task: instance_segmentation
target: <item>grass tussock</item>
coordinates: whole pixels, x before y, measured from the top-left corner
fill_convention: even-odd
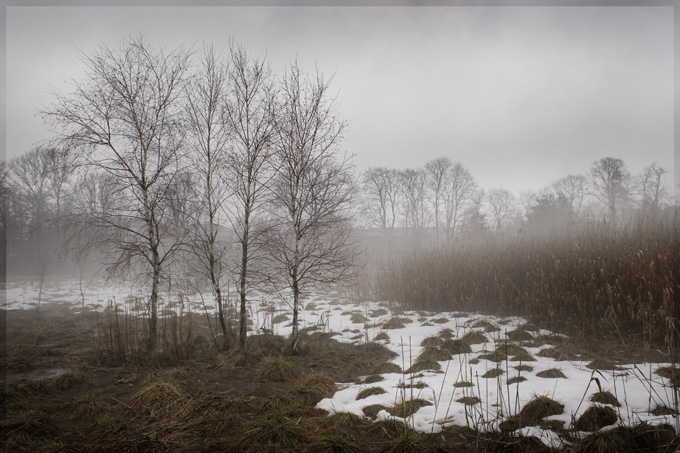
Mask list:
[[[518,384],[522,382],[528,380],[523,376],[516,376],[509,379],[508,378],[507,384],[510,385],[514,384]]]
[[[466,396],[468,397],[463,397],[457,400],[456,401],[468,406],[471,406],[477,404],[481,402],[481,399],[475,396]]]
[[[560,369],[556,368],[551,368],[553,369],[544,370],[536,373],[536,376],[543,378],[565,378],[566,380],[566,376]]]
[[[382,326],[383,329],[400,329],[405,328],[407,323],[411,322],[411,320],[407,318],[405,318],[393,317]]]
[[[429,406],[433,405],[430,402],[422,399],[416,398],[417,399],[407,400],[398,404],[394,407],[390,409],[387,409],[390,414],[396,417],[402,418],[406,418],[413,414],[423,407]]]
[[[521,409],[519,414],[522,418],[530,420],[538,420],[553,415],[558,415],[562,413],[564,409],[564,405],[561,403],[552,399],[544,395],[539,396],[535,396]]]
[[[370,321],[370,319],[360,313],[352,313],[350,318],[350,322],[357,324],[364,324]]]
[[[488,379],[498,377],[504,374],[506,372],[502,369],[498,368],[494,368],[489,370],[480,377]]]
[[[456,382],[452,385],[456,388],[460,388],[473,387],[476,385],[471,382],[467,381],[458,381],[460,382]]]
[[[441,365],[438,361],[425,359],[420,359],[422,360],[418,360],[406,370],[406,373],[417,373],[423,371],[429,370],[436,371],[441,370]]]
[[[377,387],[370,387],[360,391],[356,396],[356,400],[364,399],[370,396],[374,395],[378,395],[386,393],[386,391],[384,388],[375,386]]]
[[[333,395],[337,389],[334,381],[327,375],[323,373],[316,373],[306,376],[293,392],[293,397],[298,399],[301,405],[314,406],[322,399]]]
[[[51,380],[50,385],[53,389],[60,391],[65,391],[71,389],[76,388],[82,385],[86,381],[82,375],[71,373],[66,373]]]
[[[617,398],[609,391],[602,391],[595,393],[590,397],[590,401],[593,402],[610,405],[617,407],[621,407],[621,405]]]
[[[259,364],[263,357],[262,352],[258,349],[247,346],[243,347],[238,347],[231,350],[227,356],[227,361],[232,367],[239,368],[248,368]]]
[[[72,407],[73,413],[78,417],[96,418],[111,409],[111,406],[106,397],[102,395],[100,391],[96,391],[79,397],[74,400]]]
[[[287,382],[298,378],[302,373],[301,369],[294,363],[288,359],[283,357],[272,357],[264,360],[260,367],[258,374],[260,378],[273,381]]]
[[[655,373],[660,376],[669,380],[670,384],[674,389],[680,387],[680,370],[676,367],[666,366],[668,367],[660,367],[655,370]]]
[[[309,442],[309,434],[306,428],[292,419],[277,413],[267,413],[246,424],[242,435],[238,444],[241,451],[257,452],[262,451],[274,451],[274,449],[294,449],[305,443]]]
[[[605,426],[611,425],[615,424],[618,420],[616,413],[611,407],[590,406],[576,421],[575,428],[580,431],[586,431],[590,432],[598,430]]]
[[[388,410],[388,407],[378,404],[374,404],[372,405],[368,405],[362,408],[362,412],[368,417],[371,419],[375,419],[376,418],[378,413],[383,410]]]

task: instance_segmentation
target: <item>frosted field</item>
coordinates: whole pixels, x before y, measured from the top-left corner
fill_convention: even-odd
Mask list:
[[[553,345],[569,340],[544,330],[522,329],[526,321],[519,317],[503,318],[465,313],[437,313],[402,311],[392,304],[375,302],[351,303],[338,296],[328,298],[317,296],[305,299],[301,307],[300,328],[332,333],[335,340],[349,343],[378,342],[398,355],[391,361],[405,372],[381,374],[382,380],[371,383],[338,383],[340,391],[318,403],[318,407],[331,412],[348,412],[365,417],[364,408],[377,405],[394,408],[409,400],[420,400],[421,407],[407,418],[399,418],[382,409],[377,412],[377,419],[398,418],[420,432],[439,432],[446,425],[468,426],[482,430],[499,430],[504,420],[517,414],[533,397],[545,395],[565,406],[563,412],[544,419],[562,422],[567,429],[591,406],[604,404],[590,402],[590,397],[598,391],[597,379],[603,391],[609,391],[620,403],[621,407],[609,406],[618,414],[618,422],[603,429],[646,422],[653,424],[667,423],[676,426],[677,419],[671,415],[654,415],[650,412],[659,407],[675,407],[672,388],[667,380],[653,371],[668,364],[650,364],[620,365],[617,370],[593,370],[587,367],[589,360],[557,360],[539,355],[553,346],[536,341],[543,337],[551,337]],[[75,313],[113,308],[131,313],[143,313],[145,292],[136,288],[108,285],[102,282],[90,283],[81,291],[77,281],[45,285],[40,296],[42,305],[60,304]],[[290,332],[290,309],[286,303],[271,297],[258,296],[251,301],[252,331],[265,329],[286,337]],[[208,292],[202,296],[188,292],[181,297],[176,294],[162,293],[160,314],[190,310],[199,315],[213,309]],[[478,343],[471,344],[466,352],[448,355],[452,358],[427,364],[440,370],[419,369],[419,357],[428,345],[446,344],[460,346],[460,339],[476,332]],[[39,290],[38,284],[10,283],[5,290],[4,309],[36,309]],[[534,435],[550,446],[562,446],[566,443],[552,430],[529,426],[515,430],[525,435]],[[370,388],[379,388],[385,392],[357,399],[360,392]],[[543,371],[559,369],[564,377],[540,377]]]

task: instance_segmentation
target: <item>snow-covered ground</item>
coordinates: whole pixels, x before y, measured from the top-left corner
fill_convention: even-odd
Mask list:
[[[371,383],[339,383],[340,390],[331,397],[320,401],[317,406],[331,412],[349,412],[364,417],[364,407],[378,405],[393,408],[408,400],[419,399],[428,403],[403,421],[420,432],[438,432],[446,425],[466,425],[482,430],[498,430],[501,422],[514,415],[534,397],[544,395],[564,405],[564,412],[546,419],[563,421],[566,429],[593,404],[589,398],[599,390],[595,377],[603,390],[614,394],[622,406],[614,407],[621,425],[632,425],[643,421],[652,424],[666,423],[676,426],[677,419],[671,415],[653,415],[651,411],[661,406],[674,407],[673,390],[668,381],[654,373],[657,368],[670,365],[644,363],[620,366],[618,370],[596,371],[586,367],[588,360],[557,360],[539,355],[540,351],[552,346],[533,341],[531,337],[556,336],[548,331],[526,330],[523,341],[510,339],[512,332],[521,330],[526,321],[519,317],[504,318],[468,313],[435,313],[404,311],[392,304],[375,302],[353,303],[338,295],[330,297],[315,296],[305,299],[301,312],[301,328],[314,327],[318,330],[337,333],[332,337],[341,342],[358,343],[376,341],[398,354],[392,361],[405,372],[382,374],[382,380]],[[63,304],[75,313],[85,310],[99,310],[115,305],[119,309],[143,312],[145,291],[135,288],[109,285],[103,282],[89,283],[82,291],[78,281],[44,285],[39,304]],[[424,351],[423,341],[458,340],[471,332],[483,334],[479,343],[470,345],[470,351],[453,355],[451,359],[438,361],[440,370],[407,371]],[[290,321],[285,315],[291,310],[279,299],[260,296],[251,300],[253,330],[264,328],[282,335],[290,334]],[[39,284],[8,283],[5,289],[4,309],[36,309],[38,302]],[[195,293],[180,296],[164,292],[163,303],[166,310],[212,310],[208,296]],[[526,426],[518,430],[526,435],[536,435],[548,445],[558,446],[564,443],[552,430]],[[514,358],[516,351],[504,359],[483,356],[494,351],[508,351],[514,345],[520,346],[528,353]],[[356,399],[360,391],[378,386],[384,393]],[[565,377],[540,377],[541,371],[559,369]],[[398,317],[405,325],[400,328],[391,328],[388,322]],[[397,418],[385,410],[379,410],[377,419]],[[478,397],[478,403],[467,405],[460,401],[464,397]],[[488,371],[498,369],[499,376],[485,377]],[[508,383],[509,378],[525,378],[518,383]]]

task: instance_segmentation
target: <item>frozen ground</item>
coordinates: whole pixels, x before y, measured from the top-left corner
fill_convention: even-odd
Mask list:
[[[621,406],[613,407],[622,426],[641,423],[677,425],[673,415],[652,415],[652,411],[658,407],[675,407],[672,388],[667,380],[654,373],[657,368],[670,365],[643,363],[619,366],[616,370],[593,370],[587,367],[589,360],[557,360],[539,355],[552,346],[539,340],[546,338],[558,343],[568,341],[547,331],[523,327],[527,321],[518,317],[502,318],[466,313],[434,313],[403,311],[390,304],[371,302],[356,304],[337,297],[312,297],[305,300],[301,312],[301,327],[332,333],[337,341],[358,343],[376,341],[398,354],[392,361],[405,372],[382,374],[382,380],[371,383],[339,383],[340,389],[332,397],[322,400],[317,406],[331,412],[349,412],[362,416],[367,406],[393,408],[411,400],[422,400],[423,407],[403,420],[419,432],[438,432],[446,425],[466,425],[482,430],[497,430],[502,421],[518,413],[533,397],[544,395],[564,405],[563,413],[546,418],[562,422],[567,429],[591,406],[603,404],[590,402],[590,397],[599,390],[597,380],[602,389],[615,395]],[[129,287],[113,286],[100,282],[88,284],[82,291],[77,281],[44,285],[39,304],[63,304],[75,313],[85,310],[101,310],[115,305],[117,309],[140,313],[144,311],[144,290]],[[290,332],[289,307],[275,298],[257,297],[252,303],[253,330],[266,329],[285,336]],[[441,344],[446,340],[454,343],[472,332],[480,332],[479,343],[471,344],[468,351],[450,355],[450,359],[436,360],[440,369],[408,370],[417,364],[426,344]],[[35,309],[38,304],[39,285],[24,283],[8,283],[5,292],[4,309]],[[214,308],[197,293],[181,296],[164,293],[161,313],[178,310],[200,312]],[[548,445],[559,446],[565,443],[553,430],[528,426],[517,430],[526,435],[535,435]],[[360,391],[378,387],[383,393],[357,399]],[[543,371],[559,369],[564,377],[540,377]],[[398,418],[381,409],[377,414],[378,419]],[[393,322],[397,317],[404,326]]]

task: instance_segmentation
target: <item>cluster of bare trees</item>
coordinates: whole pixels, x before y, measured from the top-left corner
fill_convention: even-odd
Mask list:
[[[371,168],[363,173],[361,183],[362,217],[366,226],[379,229],[387,236],[393,236],[396,230],[408,235],[449,241],[455,237],[464,237],[487,231],[527,231],[549,233],[575,223],[604,222],[617,227],[630,221],[643,222],[654,221],[672,202],[665,176],[669,172],[655,163],[644,168],[638,175],[632,177],[621,159],[606,157],[594,162],[588,174],[571,174],[557,180],[541,190],[524,192],[518,196],[503,188],[481,189],[465,166],[446,157],[441,157],[426,163],[423,168],[399,170],[382,167]]]
[[[59,135],[47,146],[11,162],[1,170],[11,174],[2,190],[27,200],[28,210],[9,210],[25,219],[3,218],[31,229],[45,223],[46,215],[59,220],[70,249],[82,256],[94,250],[104,255],[108,272],[136,275],[149,285],[149,352],[157,350],[158,295],[163,281],[180,268],[202,275],[214,294],[221,328],[228,346],[230,334],[225,314],[225,287],[230,282],[236,286],[240,313],[239,342],[246,344],[248,296],[255,287],[290,295],[294,317],[293,350],[298,348],[296,317],[301,296],[319,285],[338,283],[353,272],[356,250],[350,236],[352,200],[355,184],[351,162],[338,153],[345,124],[338,116],[328,81],[320,74],[307,74],[293,61],[281,78],[276,78],[265,60],[250,57],[244,48],[232,43],[224,54],[207,45],[197,53],[181,47],[170,52],[152,47],[143,37],[131,37],[113,47],[103,44],[81,57],[87,72],[68,93],[54,92],[54,104],[43,112],[46,123]],[[14,203],[14,197],[5,196],[3,203]]]

